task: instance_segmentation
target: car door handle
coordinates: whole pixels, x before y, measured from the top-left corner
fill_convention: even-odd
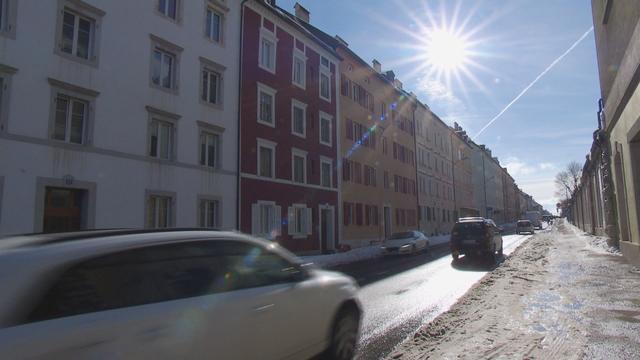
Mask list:
[[[275,304],[265,304],[267,305],[258,306],[253,308],[254,311],[257,312],[264,312],[272,310],[275,306]]]

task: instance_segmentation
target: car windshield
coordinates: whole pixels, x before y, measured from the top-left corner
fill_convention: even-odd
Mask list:
[[[392,234],[389,238],[391,240],[396,239],[400,239],[411,238],[415,236],[416,235],[412,232],[410,231],[408,232],[401,232]]]

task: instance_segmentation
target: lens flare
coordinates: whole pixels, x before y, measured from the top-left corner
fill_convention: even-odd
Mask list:
[[[437,29],[430,30],[426,33],[425,50],[425,56],[429,65],[440,71],[454,71],[459,69],[468,61],[468,46],[464,38],[455,34],[449,30],[436,28]]]

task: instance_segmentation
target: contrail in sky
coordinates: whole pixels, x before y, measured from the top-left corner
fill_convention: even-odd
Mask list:
[[[559,62],[575,48],[583,40],[593,31],[593,25],[576,41],[562,54],[557,58],[546,68],[509,103],[494,117],[473,137],[474,140],[481,134],[499,118],[517,101],[534,85],[546,74]]]

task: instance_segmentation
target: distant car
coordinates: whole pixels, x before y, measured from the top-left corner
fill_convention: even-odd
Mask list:
[[[255,359],[311,358],[321,353],[331,359],[351,359],[357,343],[361,313],[355,280],[339,273],[305,267],[291,254],[274,243],[231,232],[175,229],[170,231],[124,230],[85,231],[76,233],[19,236],[0,239],[0,282],[3,286],[0,301],[0,359],[48,358],[63,359],[198,359],[202,358]]]
[[[470,257],[487,257],[494,260],[503,255],[503,241],[501,233],[503,231],[490,219],[485,219],[481,217],[471,217],[469,218],[460,218],[453,228],[450,240],[451,253],[454,260],[458,260],[460,255],[464,255]]]
[[[533,234],[535,232],[533,224],[528,220],[519,220],[517,221],[516,230],[516,234],[528,233]]]
[[[420,231],[414,231],[399,232],[393,234],[385,241],[381,247],[383,254],[387,255],[400,254],[414,254],[428,249],[429,243],[428,237]]]

